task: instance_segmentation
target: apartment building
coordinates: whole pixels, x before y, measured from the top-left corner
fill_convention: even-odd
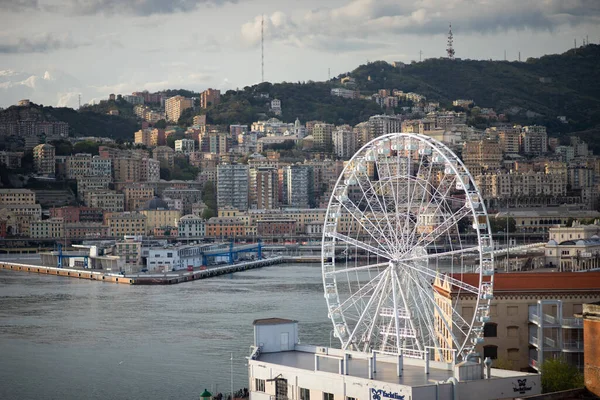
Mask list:
[[[279,202],[279,190],[278,171],[276,167],[262,166],[249,168],[249,207],[255,209],[271,209],[276,208]]]
[[[78,178],[90,175],[90,170],[92,159],[92,155],[85,153],[80,153],[67,157],[67,163],[66,167],[67,179],[72,179],[74,180]]]
[[[539,367],[541,361],[537,351],[541,347],[540,336],[536,335],[540,328],[547,334],[546,328],[562,328],[551,332],[554,344],[549,351],[571,357],[571,361],[578,365],[580,358],[572,354],[582,352],[583,346],[571,343],[582,340],[578,332],[573,331],[580,328],[582,324],[572,319],[582,311],[582,304],[600,300],[600,272],[575,273],[571,272],[497,273],[494,278],[493,297],[482,333],[483,343],[477,345],[476,350],[485,357],[505,360],[516,370],[525,370]],[[443,310],[455,309],[466,321],[471,321],[476,313],[477,299],[473,295],[450,283],[441,276],[434,281],[434,295],[436,303]],[[479,287],[479,274],[463,274],[454,278],[475,287]],[[553,321],[549,326],[540,322],[540,318]],[[550,304],[551,318],[547,318],[546,304]],[[449,330],[441,335],[448,340],[450,334]],[[452,325],[452,330],[460,328]]]
[[[160,179],[160,161],[150,158],[143,158],[140,162],[140,180],[143,182],[158,182]]]
[[[140,144],[149,147],[151,146],[151,129],[149,128],[144,128],[140,130],[139,130],[134,133],[134,143],[136,144]]]
[[[296,165],[287,166],[282,168],[282,202],[290,207],[297,208],[309,208],[315,205],[314,192],[314,183],[313,170],[312,166],[296,164]]]
[[[35,204],[36,200],[35,192],[31,190],[27,189],[0,189],[0,206],[7,205],[19,205],[28,204],[32,205]]]
[[[64,237],[64,221],[59,218],[52,218],[47,220],[31,221],[29,229],[29,236],[34,239],[60,239]]]
[[[161,166],[164,166],[168,168],[174,168],[174,157],[175,153],[173,149],[167,146],[157,146],[153,151],[153,158],[160,162]]]
[[[182,200],[183,212],[184,215],[192,213],[192,205],[196,203],[202,199],[202,194],[201,190],[188,188],[170,187],[162,191],[163,198],[178,199]]]
[[[141,184],[130,184],[132,185],[125,186],[122,190],[124,195],[125,207],[125,211],[134,211],[138,210],[144,206],[148,201],[154,198],[154,188]]]
[[[0,204],[0,215],[5,220],[6,224],[12,228],[11,234],[14,235],[29,236],[30,230],[29,230],[31,222],[41,220],[42,209],[40,204],[10,204],[4,205]]]
[[[208,108],[209,106],[213,106],[219,104],[220,102],[220,90],[214,89],[209,88],[201,93],[200,98],[200,107],[203,108]]]
[[[193,214],[189,214],[181,217],[178,223],[178,233],[180,238],[197,238],[204,237],[206,233],[205,228],[205,221],[201,218]]]
[[[501,168],[503,158],[502,147],[498,142],[487,140],[481,140],[477,141],[471,141],[465,142],[463,146],[462,157],[464,163],[471,173],[476,175],[488,170],[492,170],[493,171]]]
[[[246,231],[244,224],[239,218],[231,217],[213,217],[205,222],[206,238],[233,238],[245,235]]]
[[[77,223],[65,223],[64,227],[65,235],[66,239],[72,239],[87,240],[105,238],[109,237],[108,232],[108,227],[101,222],[81,222]]]
[[[85,203],[88,207],[95,208],[99,208],[107,212],[124,212],[124,195],[115,191],[111,190],[105,190],[103,191],[90,191],[85,193]]]
[[[195,141],[191,139],[181,139],[175,141],[175,151],[179,153],[182,153],[188,155],[193,152],[194,152],[195,148]]]
[[[38,175],[51,176],[55,176],[55,147],[51,145],[47,144],[41,144],[33,148],[34,166]]]
[[[103,222],[103,213],[102,209],[85,207],[69,206],[63,206],[65,207],[53,208],[49,210],[51,218],[60,218],[66,223],[75,223]]]
[[[163,208],[151,209],[153,207],[147,207],[148,209],[141,210],[140,213],[146,217],[146,233],[151,234],[156,228],[169,227],[178,227],[178,224],[181,214],[180,210],[171,210]]]
[[[349,128],[338,127],[332,134],[333,148],[334,153],[340,158],[344,159],[348,159],[352,157],[355,153],[357,149],[357,142],[355,133]]]
[[[521,139],[521,151],[526,155],[541,155],[547,153],[548,149],[548,138],[545,126],[526,126],[522,128]]]
[[[142,236],[146,234],[146,216],[139,213],[125,212],[121,212],[119,213],[110,213],[105,216],[106,225],[109,227],[109,236],[120,238],[126,236]]]
[[[193,100],[189,98],[182,96],[178,95],[167,99],[165,102],[165,112],[167,120],[173,122],[178,122],[179,119],[183,111],[193,107]]]
[[[392,115],[376,115],[370,117],[368,122],[369,136],[369,140],[386,134],[398,132],[402,132],[402,120],[400,116]]]
[[[239,164],[222,164],[217,167],[217,204],[218,208],[227,207],[233,207],[242,210],[248,210],[249,174],[249,170],[247,165]]]
[[[114,182],[141,182],[141,159],[135,158],[125,157],[127,158],[113,158],[114,174]]]
[[[126,236],[121,240],[116,241],[115,247],[115,251],[116,255],[124,259],[126,265],[142,265],[142,242],[141,237],[131,236]]]
[[[102,176],[112,178],[112,159],[101,158],[100,156],[93,156],[90,165],[89,176]]]
[[[327,152],[331,151],[333,143],[332,141],[332,137],[335,126],[332,124],[320,123],[314,125],[313,130],[314,146],[317,148]]]

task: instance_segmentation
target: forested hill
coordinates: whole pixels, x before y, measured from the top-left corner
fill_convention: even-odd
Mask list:
[[[557,55],[549,55],[538,58],[530,58],[523,62],[437,59],[429,59],[422,62],[409,64],[402,68],[397,68],[385,62],[375,62],[363,65],[348,74],[356,80],[360,92],[368,93],[383,88],[410,91],[425,95],[429,99],[449,104],[454,99],[473,99],[480,107],[492,107],[498,112],[510,112],[517,119],[528,111],[540,114],[539,119],[547,119],[549,124],[557,124],[555,116],[564,115],[571,121],[567,130],[582,130],[600,124],[600,45],[588,45]]]

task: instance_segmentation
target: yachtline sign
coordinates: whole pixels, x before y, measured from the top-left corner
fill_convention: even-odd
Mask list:
[[[371,400],[381,400],[385,399],[398,400],[405,400],[405,395],[400,395],[399,393],[395,392],[391,392],[385,391],[381,389],[377,389],[371,388]]]

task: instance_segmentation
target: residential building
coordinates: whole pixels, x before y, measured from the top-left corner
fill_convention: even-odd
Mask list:
[[[575,273],[571,272],[520,272],[498,274],[494,275],[493,297],[483,331],[483,344],[477,345],[476,350],[485,357],[493,359],[503,359],[512,364],[512,368],[518,370],[532,368],[538,369],[541,360],[536,358],[540,343],[536,333],[540,327],[540,318],[555,321],[547,328],[565,328],[555,332],[553,350],[571,358],[575,365],[579,364],[579,358],[572,353],[580,353],[582,349],[572,346],[570,342],[580,340],[579,333],[574,331],[580,329],[581,323],[574,320],[575,314],[581,313],[583,303],[600,300],[600,272]],[[478,300],[455,284],[451,285],[445,277],[435,279],[435,302],[444,309],[454,308],[466,321],[471,321],[474,317]],[[480,275],[476,274],[453,275],[453,278],[478,288]],[[546,306],[541,307],[544,312],[540,313],[540,302],[545,303],[552,300],[553,318],[546,318]],[[559,306],[556,301],[560,301],[561,311],[557,312]],[[442,335],[447,339],[450,331]]]
[[[474,105],[474,101],[470,99],[458,99],[453,101],[453,106],[458,107],[469,108],[469,106]]]
[[[296,234],[296,219],[258,219],[256,222],[256,232],[258,237],[262,238],[281,239],[283,240]]]
[[[330,92],[332,96],[334,96],[346,98],[350,99],[359,98],[361,92],[357,91],[348,89],[340,88],[332,88]]]
[[[229,135],[225,132],[210,132],[202,136],[200,143],[200,150],[205,153],[220,154],[227,154],[231,148],[232,141]]]
[[[154,188],[147,186],[148,185],[134,183],[126,186],[122,190],[124,195],[125,207],[125,211],[136,211],[143,207],[148,201],[154,198]]]
[[[29,230],[31,222],[41,220],[42,209],[40,204],[8,204],[4,205],[0,204],[0,219],[6,221],[7,230],[7,234],[12,235],[29,236]],[[18,189],[8,189],[11,190],[20,190]]]
[[[134,143],[143,145],[149,147],[151,146],[151,131],[153,131],[149,128],[144,128],[134,133]]]
[[[188,155],[193,152],[194,152],[195,148],[195,141],[191,139],[181,139],[175,141],[175,151],[181,153]]]
[[[204,237],[206,233],[205,228],[205,221],[201,218],[193,214],[189,214],[181,217],[178,222],[178,233],[180,238],[199,238]]]
[[[513,130],[505,130],[507,131],[502,131],[498,133],[499,142],[502,148],[502,151],[506,154],[518,154],[520,151],[520,141],[521,135],[519,131]]]
[[[84,153],[80,153],[72,156],[67,156],[67,164],[66,169],[67,175],[67,179],[72,179],[74,180],[80,177],[89,176],[92,158],[91,154]]]
[[[100,208],[95,208],[72,206],[63,206],[65,207],[53,208],[49,210],[51,218],[60,218],[67,224],[71,223],[76,224],[76,223],[103,222],[103,212]]]
[[[369,136],[369,141],[380,136],[391,133],[402,132],[402,119],[400,116],[392,115],[376,115],[370,117],[368,122]]]
[[[166,130],[155,128],[150,131],[149,146],[150,147],[162,146],[166,145],[166,141],[167,135],[165,131]]]
[[[86,193],[94,191],[104,191],[109,189],[109,186],[112,181],[110,175],[108,176],[82,176],[77,178],[77,195],[79,199],[84,199]]]
[[[193,100],[179,95],[167,99],[165,102],[165,111],[166,117],[168,121],[177,122],[179,119],[183,111],[193,107]]]
[[[249,170],[247,165],[239,164],[222,164],[217,167],[217,208],[228,207],[233,207],[243,211],[248,209]]]
[[[125,212],[119,213],[110,213],[105,216],[106,224],[109,228],[109,236],[120,238],[126,236],[142,236],[146,234],[146,216],[139,213]]]
[[[103,176],[107,177],[112,178],[112,161],[110,158],[106,159],[99,156],[93,156],[90,165],[89,176]]]
[[[332,136],[333,146],[333,150],[336,155],[340,158],[344,159],[348,159],[352,157],[355,153],[357,149],[357,145],[356,136],[354,132],[349,128],[342,128],[340,127],[333,131]]]
[[[116,241],[115,248],[115,254],[123,259],[124,259],[125,265],[142,265],[142,237],[136,236],[126,236],[121,240]]]
[[[272,112],[276,115],[280,116],[282,112],[281,107],[281,100],[277,99],[273,99],[271,102],[270,107],[271,112]]]
[[[156,160],[152,158],[143,158],[140,163],[140,180],[143,182],[158,182],[160,179],[160,161]]]
[[[24,154],[23,152],[16,152],[0,151],[0,165],[8,169],[15,169],[21,167],[21,161]]]
[[[313,130],[314,146],[319,149],[329,152],[332,150],[332,137],[333,131],[335,127],[333,124],[320,123],[314,125]]]
[[[290,207],[297,208],[309,208],[314,206],[314,199],[313,195],[314,187],[313,169],[311,166],[295,164],[297,165],[294,165],[283,167],[282,172],[282,197],[283,203]]]
[[[146,216],[146,229],[148,234],[154,231],[155,228],[168,227],[177,227],[181,214],[180,210],[172,210],[168,209],[166,203],[161,198],[154,198],[146,203],[140,213]]]
[[[27,189],[0,189],[0,206],[5,205],[21,205],[26,204],[31,205],[35,204],[36,200],[35,192],[31,190]]]
[[[37,174],[47,176],[55,176],[55,147],[51,145],[47,144],[41,144],[33,148],[34,166]]]
[[[248,195],[250,208],[257,209],[271,209],[276,208],[279,202],[279,189],[278,172],[277,168],[268,166],[249,167],[249,191]]]
[[[241,219],[234,217],[213,217],[205,222],[206,238],[220,238],[224,239],[229,238],[233,238],[245,235],[245,226]]]
[[[499,170],[502,166],[503,155],[501,146],[498,142],[487,140],[479,140],[477,141],[468,141],[464,143],[462,153],[462,158],[465,165],[472,174],[477,175],[489,170]]]
[[[105,190],[103,191],[89,191],[85,193],[85,203],[88,207],[95,208],[99,208],[107,212],[120,212],[124,211],[124,195],[116,192],[112,190]]]
[[[522,152],[526,155],[541,155],[547,153],[548,149],[548,137],[546,131],[546,127],[534,125],[535,126],[524,126],[521,135],[521,148]]]
[[[166,168],[174,168],[174,153],[175,153],[173,149],[167,146],[158,146],[153,151],[153,158],[161,163],[160,164]]]
[[[192,205],[196,203],[202,199],[202,194],[201,190],[196,189],[171,187],[167,189],[163,190],[162,194],[163,198],[178,199],[182,200],[183,208],[183,215],[190,214],[192,211]]]
[[[220,102],[220,90],[214,89],[209,88],[201,93],[200,98],[200,107],[203,108],[208,108],[209,106],[213,106],[219,104]]]
[[[142,177],[141,172],[141,167],[142,163],[140,159],[128,157],[124,158],[113,158],[112,160],[114,172],[114,182],[140,182]]]
[[[64,221],[59,218],[50,218],[52,219],[33,221],[30,223],[29,232],[29,236],[34,239],[60,239],[64,237]]]
[[[65,235],[66,239],[77,239],[82,240],[101,239],[109,237],[108,232],[108,227],[101,222],[80,222],[76,223],[65,223],[64,227]]]

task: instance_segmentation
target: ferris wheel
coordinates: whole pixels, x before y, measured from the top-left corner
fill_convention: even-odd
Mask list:
[[[343,349],[425,358],[427,354],[440,361],[455,362],[462,360],[483,340],[483,324],[489,320],[489,303],[493,295],[493,278],[494,270],[492,240],[486,208],[472,177],[459,158],[444,144],[427,136],[404,133],[393,133],[376,138],[360,149],[346,165],[331,195],[323,229],[322,252],[322,275],[329,316],[333,323],[335,336],[339,339]]]

